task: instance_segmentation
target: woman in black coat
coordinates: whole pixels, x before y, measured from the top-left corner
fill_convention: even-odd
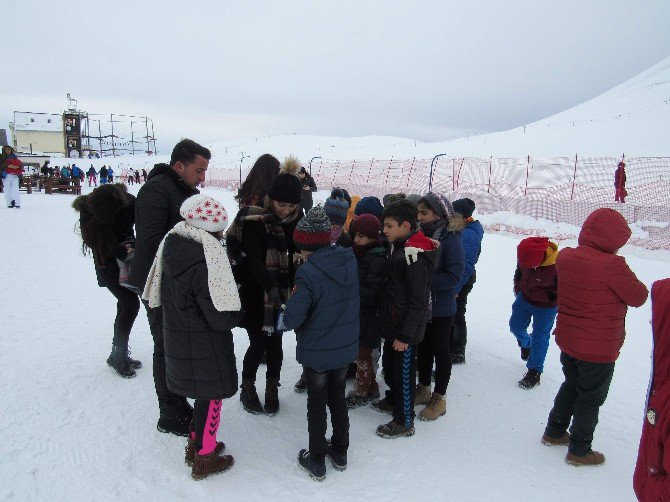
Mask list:
[[[80,231],[83,242],[82,249],[85,254],[90,250],[93,256],[98,283],[99,287],[106,287],[117,300],[117,313],[114,323],[112,353],[106,361],[121,377],[130,378],[136,376],[135,369],[141,368],[141,362],[130,358],[128,348],[129,335],[139,310],[139,300],[136,294],[121,285],[119,281],[120,268],[118,263],[127,259],[133,249],[134,241],[135,197],[127,192],[125,185],[109,184],[94,189],[90,194],[77,197],[73,203],[73,208],[80,213]]]
[[[280,306],[288,301],[295,274],[294,255],[297,251],[293,242],[293,232],[301,215],[300,207],[302,186],[296,173],[300,166],[296,159],[290,157],[285,161],[281,172],[270,188],[263,209],[250,206],[242,208],[228,234],[229,238],[233,235],[241,236],[241,248],[243,257],[238,264],[237,279],[240,285],[240,295],[245,315],[244,325],[250,338],[250,345],[244,357],[240,398],[245,410],[253,414],[264,413],[272,417],[279,410],[278,389],[283,358],[282,341],[282,331],[275,328]],[[255,386],[256,375],[264,352],[267,352],[267,364],[265,406],[261,405]]]

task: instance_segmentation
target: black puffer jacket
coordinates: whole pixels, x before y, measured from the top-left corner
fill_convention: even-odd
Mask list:
[[[184,237],[173,234],[166,241],[163,253],[163,275],[161,291],[166,366],[168,388],[179,395],[202,400],[228,398],[237,393],[238,381],[232,331],[239,319],[239,312],[220,312],[215,309],[209,293],[206,262],[202,245]]]
[[[386,279],[383,289],[379,312],[379,321],[382,332],[382,336],[388,340],[397,340],[410,345],[416,345],[422,341],[426,324],[430,317],[429,304],[430,290],[433,273],[439,262],[439,245],[428,239],[420,231],[413,234],[408,240],[393,243],[390,256],[387,264]],[[423,250],[417,254],[417,260],[409,264],[405,249],[412,247]]]
[[[136,245],[130,275],[129,282],[141,291],[144,287],[151,267],[161,241],[167,233],[177,223],[183,220],[179,212],[182,203],[189,197],[200,192],[186,185],[176,172],[166,164],[157,164],[149,174],[147,181],[140,190],[137,197],[135,217]]]

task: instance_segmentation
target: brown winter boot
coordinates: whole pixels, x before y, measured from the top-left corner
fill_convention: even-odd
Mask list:
[[[565,458],[566,463],[575,466],[596,466],[601,465],[605,463],[605,456],[600,452],[594,451],[592,450],[584,456],[578,456],[568,452]]]
[[[433,392],[428,403],[424,409],[419,412],[418,419],[425,421],[433,421],[442,416],[446,414],[446,401],[444,396],[437,393]]]
[[[570,433],[566,432],[559,438],[554,438],[544,433],[541,439],[541,443],[546,446],[565,446],[569,445],[570,441]]]
[[[215,451],[207,455],[202,455],[196,454],[192,467],[192,473],[191,475],[194,480],[198,480],[203,479],[210,475],[227,471],[234,463],[234,459],[232,456],[228,455],[219,456]]]
[[[280,384],[279,380],[274,378],[267,378],[266,383],[265,400],[264,411],[267,416],[274,416],[279,410],[278,388]]]
[[[375,378],[374,365],[372,358],[372,349],[364,348],[359,348],[355,386],[353,390],[346,398],[348,408],[350,409],[365,405],[372,400],[380,397],[379,388]]]
[[[427,405],[431,398],[431,386],[423,386],[422,384],[418,383],[416,387],[415,401],[415,405]]]
[[[195,439],[191,439],[190,436],[187,440],[187,445],[185,448],[185,463],[190,467],[192,467],[196,454],[196,443]],[[218,442],[213,453],[220,454],[224,451],[226,446],[223,442]]]

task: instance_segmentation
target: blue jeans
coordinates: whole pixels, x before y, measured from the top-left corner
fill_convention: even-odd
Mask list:
[[[531,348],[530,355],[526,365],[529,370],[536,370],[542,374],[545,359],[549,344],[550,332],[557,314],[557,307],[552,307],[544,308],[535,306],[526,301],[522,293],[518,293],[512,307],[512,314],[509,321],[509,325],[511,332],[515,335],[520,348]],[[528,334],[527,330],[532,320],[532,335]]]

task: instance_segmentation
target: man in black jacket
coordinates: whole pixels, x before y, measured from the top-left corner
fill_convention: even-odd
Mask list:
[[[135,228],[136,232],[136,246],[129,281],[141,294],[160,243],[169,230],[182,219],[179,211],[182,203],[189,197],[198,193],[197,185],[203,182],[211,154],[208,149],[189,139],[183,139],[173,148],[170,164],[157,164],[151,171],[144,186],[139,191],[136,202]],[[167,386],[163,329],[163,317],[161,308],[149,308],[148,303],[143,300],[146,310],[154,343],[153,370],[155,387],[158,399],[160,415],[157,426],[158,431],[184,436],[188,435],[193,411],[186,399],[170,391]]]

